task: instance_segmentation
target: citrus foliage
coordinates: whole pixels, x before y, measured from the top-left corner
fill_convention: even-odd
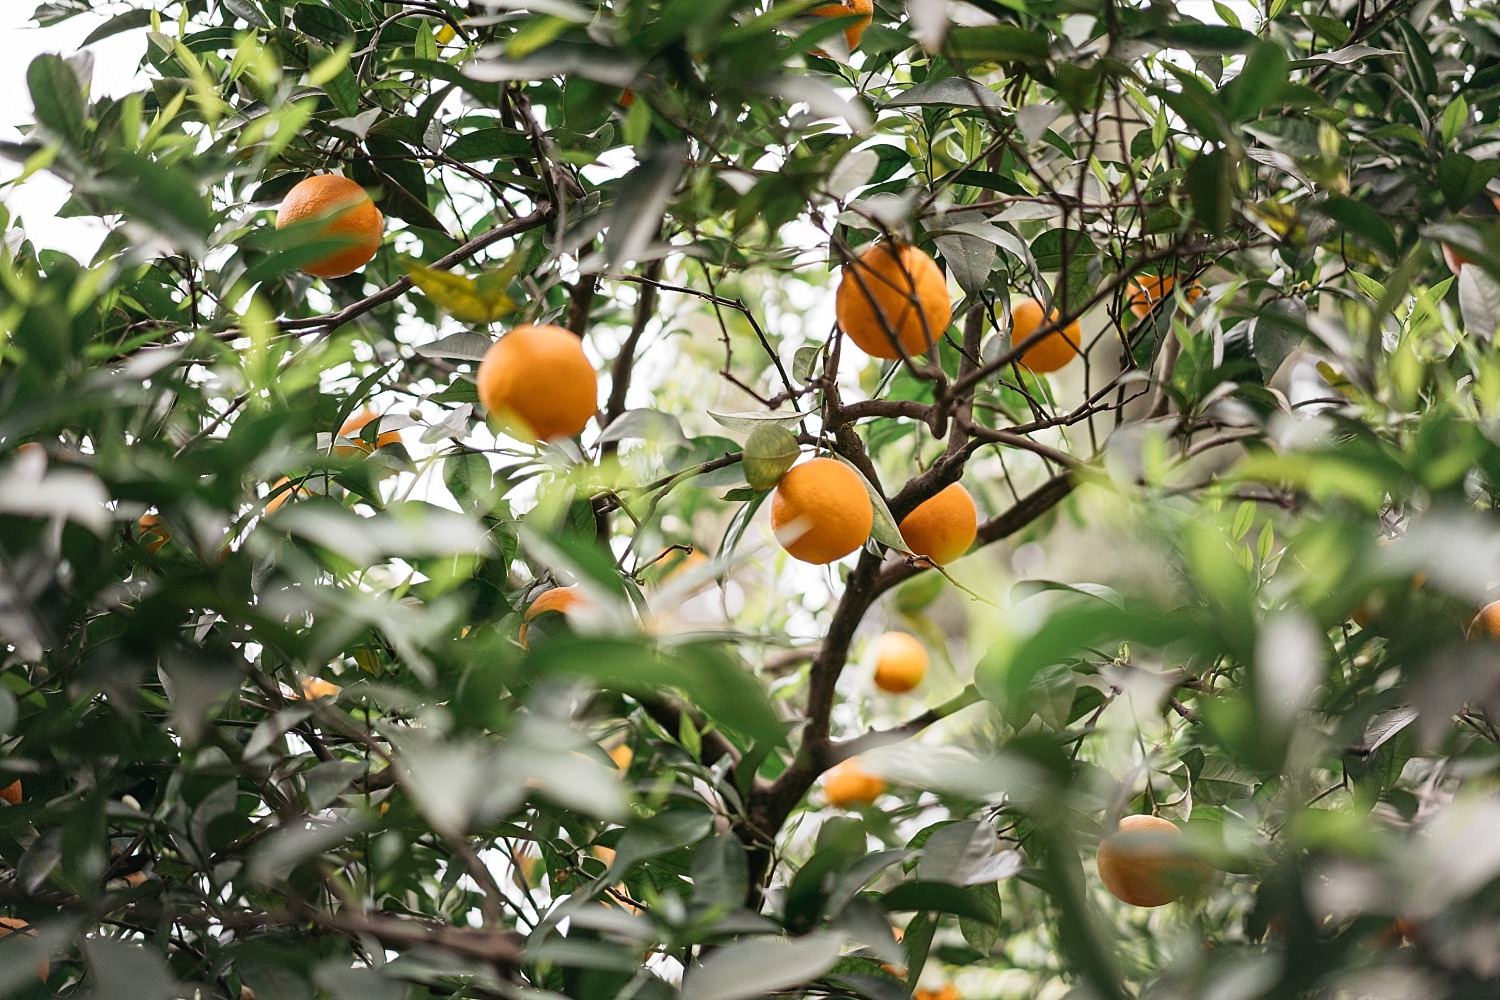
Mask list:
[[[778,994],[872,997],[1493,996],[1500,934],[1495,629],[1464,630],[1499,582],[1500,228],[1488,197],[1500,172],[1500,23],[1486,6],[1272,2],[1261,8],[1015,0],[880,0],[873,6],[761,0],[219,0],[51,0],[35,20],[140,42],[142,76],[96,88],[88,56],[41,55],[27,73],[32,106],[0,214],[0,827],[0,994],[141,998],[520,996],[717,1000]],[[1124,816],[1152,813],[1179,829],[1165,865],[1194,875],[1179,902],[1145,911],[1107,894],[1094,855]],[[384,237],[362,268],[320,266],[350,242],[314,221],[276,227],[276,208],[309,175],[343,175],[373,198]],[[44,170],[71,187],[63,215],[98,218],[104,237],[91,260],[51,250],[23,178]],[[924,659],[909,693],[875,689],[877,638],[910,632]],[[549,332],[547,349],[491,348],[520,326]],[[773,494],[800,535],[771,531]]]

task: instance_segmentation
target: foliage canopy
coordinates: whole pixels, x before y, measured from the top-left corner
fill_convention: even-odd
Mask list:
[[[1500,16],[1463,0],[1138,4],[1099,0],[879,0],[855,51],[824,0],[160,0],[50,0],[34,20],[140,41],[140,74],[95,85],[89,54],[38,56],[0,221],[0,786],[21,781],[20,802],[0,806],[0,910],[27,927],[0,939],[0,994],[9,997],[548,997],[725,1000],[774,994],[897,999],[955,983],[962,997],[1500,997],[1500,636],[1464,629],[1500,586],[1500,222]],[[497,334],[522,323],[555,324],[579,334],[600,381],[600,411],[579,437],[529,444],[486,423],[473,373]],[[953,316],[932,353],[872,359],[832,323],[839,269],[882,239],[918,247],[940,265]],[[791,561],[771,538],[766,489],[799,454],[833,456],[860,474],[874,507],[870,542],[826,570]],[[1161,911],[1121,906],[1098,883],[1093,851],[1123,815],[1151,812],[1176,821],[1212,880]],[[323,282],[297,271],[340,246],[273,217],[295,183],[331,171],[362,184],[386,218],[385,242],[364,269]],[[960,480],[980,508],[976,549],[940,570],[907,553],[897,523]],[[62,215],[99,219],[103,241],[90,261],[47,248],[43,219],[27,219],[26,178],[44,170],[71,188]],[[920,637],[933,662],[914,694],[884,695],[869,682],[877,638],[891,627]],[[1018,360],[1076,321],[1083,356],[1040,376]],[[880,781],[832,809],[819,778],[854,757]],[[567,611],[522,619],[538,593],[576,586]]]

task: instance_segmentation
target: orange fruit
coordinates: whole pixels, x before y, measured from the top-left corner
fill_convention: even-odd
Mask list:
[[[620,772],[628,772],[634,757],[633,749],[627,744],[621,744],[608,751],[608,755]]]
[[[399,432],[393,430],[378,434],[374,445],[362,439],[359,433],[370,423],[378,419],[379,415],[368,409],[364,409],[350,417],[339,429],[337,436],[353,440],[353,446],[335,446],[333,450],[335,455],[345,458],[354,458],[362,454],[371,454],[374,450],[401,443]]]
[[[1132,314],[1138,319],[1145,318],[1158,303],[1171,297],[1176,279],[1169,275],[1140,275],[1130,280],[1129,285],[1131,292],[1128,301]],[[1202,294],[1202,290],[1196,282],[1190,282],[1184,294],[1189,303],[1195,302]]]
[[[556,612],[566,615],[585,604],[587,600],[576,585],[551,588],[537,597],[524,613],[523,621],[518,638],[523,648],[530,649],[527,641],[528,623],[538,615],[549,612]]]
[[[863,34],[873,21],[873,0],[840,0],[840,2],[815,8],[810,12],[814,15],[824,17],[835,17],[856,14],[860,16],[859,20],[852,23],[844,29],[847,46],[851,53],[858,47]],[[816,50],[819,55],[825,54]]]
[[[352,180],[338,175],[322,174],[308,177],[293,187],[284,198],[279,208],[275,223],[277,229],[300,223],[319,221],[323,223],[309,239],[313,241],[341,241],[342,246],[323,256],[300,266],[303,272],[326,279],[344,276],[361,268],[373,258],[380,245],[383,232],[383,217],[365,190]]]
[[[878,641],[874,681],[877,687],[889,693],[904,693],[914,689],[922,680],[929,665],[929,657],[923,645],[913,636],[905,632],[893,631],[884,633]]]
[[[299,485],[286,489],[281,489],[291,481],[286,477],[282,477],[270,486],[267,502],[262,510],[265,515],[274,514],[284,503],[298,495],[306,495],[306,490]]]
[[[961,484],[953,483],[917,507],[900,522],[899,531],[910,550],[937,565],[946,565],[966,553],[977,537],[978,513],[971,496]]]
[[[13,933],[18,933],[28,936],[35,936],[28,922],[18,918],[0,917],[0,938]],[[45,984],[50,972],[50,963],[45,960],[39,960],[35,967],[35,974]]]
[[[8,785],[0,789],[0,799],[12,805],[18,805],[21,801],[23,792],[21,780],[17,779]]]
[[[930,256],[918,248],[884,241],[869,248],[856,261],[844,266],[836,298],[836,315],[840,329],[865,353],[877,358],[894,359],[901,357],[896,340],[909,357],[925,355],[946,331],[952,314],[945,277]]]
[[[335,697],[342,691],[341,687],[320,678],[310,677],[301,679],[300,688],[302,698],[309,700],[315,700],[325,697]]]
[[[954,984],[950,982],[945,984],[938,990],[917,989],[913,995],[913,1000],[958,1000],[959,995]]]
[[[147,553],[154,554],[166,545],[170,539],[170,535],[166,529],[160,516],[152,513],[141,515],[138,524],[140,531],[140,543]]]
[[[1486,605],[1469,625],[1466,633],[1469,640],[1485,639],[1491,641],[1500,641],[1500,599]]]
[[[597,377],[578,336],[560,326],[527,324],[517,327],[497,340],[487,351],[476,373],[479,400],[486,411],[528,440],[545,440],[579,434],[597,409]]]
[[[1463,266],[1472,262],[1459,251],[1446,244],[1442,244],[1442,255],[1445,262],[1454,276],[1458,275]]]
[[[829,804],[840,808],[871,805],[887,788],[884,780],[863,770],[856,759],[850,759],[832,768],[824,777],[824,791]]]
[[[1207,879],[1207,865],[1183,855],[1178,845],[1172,842],[1182,837],[1181,830],[1165,818],[1146,815],[1131,815],[1123,818],[1116,831],[1101,839],[1097,853],[1097,865],[1100,877],[1108,891],[1122,901],[1135,906],[1154,907],[1174,901],[1193,885]]]
[[[1074,321],[1062,329],[1052,331],[1022,353],[1019,363],[1038,375],[1058,371],[1080,355],[1081,332],[1078,322]],[[1021,344],[1043,326],[1044,314],[1041,304],[1035,298],[1025,298],[1014,304],[1010,312],[1011,340],[1013,346]],[[1054,322],[1059,315],[1054,309],[1047,321]]]
[[[816,458],[790,469],[782,478],[772,495],[771,522],[776,539],[793,558],[815,564],[831,563],[858,549],[868,539],[873,526],[873,507],[859,475],[842,463],[830,458]]]

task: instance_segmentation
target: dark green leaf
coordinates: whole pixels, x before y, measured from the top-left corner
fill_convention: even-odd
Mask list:
[[[941,882],[911,881],[897,886],[882,896],[879,901],[881,906],[890,912],[911,911],[925,911],[947,913],[983,923],[993,922],[995,910],[965,888]]]
[[[54,136],[76,148],[81,148],[86,140],[86,124],[87,116],[83,93],[73,69],[59,56],[47,54],[35,57],[27,70],[27,80],[35,110],[36,120]]]

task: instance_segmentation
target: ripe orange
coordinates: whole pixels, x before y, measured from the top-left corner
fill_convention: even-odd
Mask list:
[[[856,759],[850,759],[836,766],[825,775],[824,782],[825,795],[830,805],[841,808],[871,805],[887,788],[884,780],[863,770]]]
[[[875,358],[894,359],[902,356],[891,336],[894,335],[907,355],[914,357],[927,353],[947,329],[952,313],[945,277],[929,255],[917,248],[885,241],[869,248],[854,262],[844,266],[836,298],[836,315],[840,329],[862,350]]]
[[[308,700],[315,700],[325,697],[335,697],[342,691],[341,687],[320,678],[310,677],[301,679],[300,688],[302,698]]]
[[[35,934],[27,921],[18,918],[0,917],[0,937],[4,937],[12,933],[18,933],[34,938]],[[45,960],[39,960],[34,968],[37,976],[44,984],[47,980],[50,972],[50,963]]]
[[[1172,275],[1140,275],[1130,280],[1129,285],[1131,292],[1128,302],[1131,311],[1136,318],[1145,318],[1157,304],[1163,300],[1171,297],[1176,280]],[[1196,282],[1190,282],[1184,294],[1189,303],[1195,302],[1202,294],[1202,290]]]
[[[1182,836],[1181,830],[1165,818],[1146,815],[1131,815],[1123,818],[1116,831],[1101,839],[1097,853],[1097,865],[1100,877],[1108,891],[1122,901],[1135,906],[1154,907],[1174,901],[1189,888],[1207,879],[1208,869],[1203,863],[1185,856],[1172,841]]]
[[[23,792],[21,780],[17,779],[8,785],[0,789],[0,799],[12,805],[18,805],[21,801]]]
[[[350,417],[339,429],[337,436],[353,440],[353,446],[335,446],[333,454],[345,458],[354,458],[362,454],[371,454],[374,450],[401,443],[399,432],[393,430],[378,434],[374,446],[361,438],[360,433],[370,422],[377,420],[379,415],[368,409],[364,409]]]
[[[937,990],[917,989],[913,995],[913,1000],[959,1000],[959,996],[953,983],[949,982]]]
[[[170,539],[170,535],[163,524],[162,518],[158,515],[153,513],[148,513],[141,516],[138,522],[138,526],[140,530],[140,543],[147,553],[154,554],[166,545]]]
[[[1060,330],[1055,330],[1024,351],[1018,362],[1037,374],[1047,374],[1059,370],[1080,355],[1081,332],[1078,322],[1074,321]],[[1021,344],[1043,325],[1044,312],[1040,303],[1035,298],[1025,298],[1013,304],[1010,315],[1012,346]],[[1058,315],[1055,309],[1047,321],[1055,321]]]
[[[314,241],[339,240],[344,245],[322,257],[302,265],[301,271],[324,279],[340,277],[356,271],[372,259],[380,246],[383,230],[383,217],[365,190],[352,180],[338,175],[322,174],[308,177],[293,187],[280,204],[275,224],[277,229],[298,223],[320,221],[324,223],[310,239]]]
[[[1485,639],[1491,641],[1500,641],[1500,599],[1486,605],[1469,625],[1466,633],[1469,640]]]
[[[527,324],[517,327],[497,340],[484,355],[476,374],[478,393],[483,408],[511,430],[530,440],[545,440],[579,434],[597,409],[597,377],[578,336],[560,326]]]
[[[621,744],[607,752],[610,758],[620,772],[628,772],[634,757],[633,749],[627,744]]]
[[[577,586],[563,586],[549,589],[537,597],[524,613],[523,621],[518,638],[523,648],[530,649],[527,641],[528,623],[538,615],[549,612],[555,612],[567,615],[588,602]]]
[[[831,563],[858,549],[868,539],[873,526],[873,508],[865,488],[858,475],[846,465],[832,458],[816,458],[790,469],[782,478],[772,495],[771,522],[776,539],[793,558],[815,564]]]
[[[841,0],[836,4],[831,4],[813,9],[812,14],[823,17],[834,17],[855,14],[860,15],[860,19],[854,22],[844,29],[847,46],[850,52],[858,48],[863,34],[873,21],[873,0]]]
[[[929,657],[923,645],[913,636],[905,632],[893,631],[884,633],[878,641],[874,681],[877,687],[886,692],[899,694],[910,691],[921,683],[929,664]]]
[[[977,535],[978,513],[971,496],[961,484],[953,483],[917,507],[900,522],[899,530],[908,547],[917,555],[925,557],[937,565],[946,565],[963,555],[973,543]]]
[[[263,509],[265,515],[272,515],[287,501],[299,495],[305,495],[306,491],[302,486],[298,485],[283,490],[282,487],[286,486],[290,481],[287,477],[281,477],[271,485],[269,491],[269,497]]]
[[[1463,266],[1472,262],[1459,251],[1446,244],[1442,244],[1442,255],[1445,262],[1454,276],[1458,275]]]

